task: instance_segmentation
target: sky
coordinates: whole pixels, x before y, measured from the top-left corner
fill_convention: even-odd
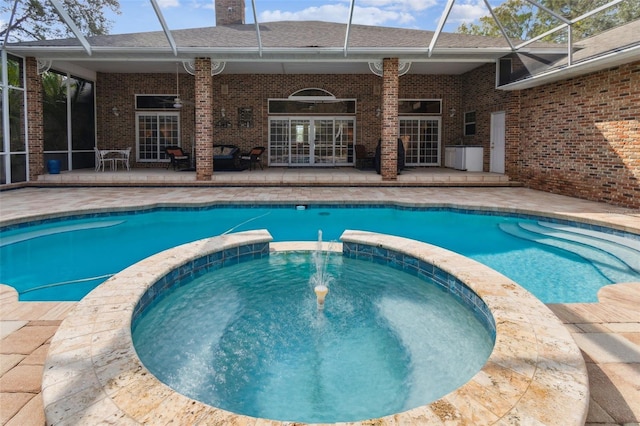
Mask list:
[[[353,23],[367,25],[430,30],[435,30],[448,0],[355,0]],[[259,22],[265,22],[291,20],[315,20],[348,23],[350,0],[255,0],[256,14]],[[214,0],[156,0],[161,8],[165,21],[170,29],[198,28],[215,25]],[[121,15],[106,15],[115,22],[109,33],[116,34],[162,30],[149,0],[120,0]],[[482,0],[456,0],[443,31],[452,32],[463,22],[470,22],[490,13]],[[245,0],[246,8],[246,23],[254,23],[252,0]],[[489,2],[494,8],[503,1],[493,0]]]

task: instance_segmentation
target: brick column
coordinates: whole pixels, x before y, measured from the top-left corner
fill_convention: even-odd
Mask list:
[[[213,172],[213,123],[212,100],[212,87],[211,62],[209,58],[195,58],[195,146],[196,168],[196,180],[211,180]]]
[[[382,123],[381,164],[381,172],[382,180],[397,180],[397,158],[398,154],[397,150],[398,128],[398,92],[399,88],[398,71],[398,58],[384,58],[383,63],[382,112]]]
[[[42,81],[40,76],[37,72],[37,60],[33,57],[26,57],[26,83],[27,105],[26,109],[27,119],[28,145],[28,156],[29,180],[36,180],[38,176],[44,174],[44,143],[43,120],[43,106]]]

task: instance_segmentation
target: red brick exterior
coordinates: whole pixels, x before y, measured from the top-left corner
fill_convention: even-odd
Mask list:
[[[196,180],[211,180],[213,169],[213,122],[212,107],[213,107],[212,96],[211,60],[207,58],[196,58],[195,63],[196,72],[195,77],[195,110],[196,176]]]
[[[29,158],[28,162],[29,174],[31,180],[44,173],[44,153],[43,110],[43,106],[42,81],[37,72],[37,59],[30,57],[26,59],[26,74],[27,110],[26,110],[28,126],[27,130],[28,134],[28,146]]]
[[[97,146],[102,149],[125,149],[132,146],[131,163],[134,167],[165,167],[166,163],[135,163],[136,154],[136,123],[135,94],[176,94],[176,74],[108,74],[98,73],[96,84],[96,108]],[[194,107],[193,103],[194,95],[194,77],[184,73],[179,75],[180,97],[191,101],[186,103],[180,111],[180,122],[182,145],[187,151],[191,152],[191,141],[195,139],[194,123]],[[118,109],[118,116],[112,113],[114,107]]]
[[[382,107],[382,124],[381,163],[380,168],[382,180],[397,180],[397,166],[398,152],[397,148],[398,130],[398,100],[399,96],[398,58],[386,58],[383,60]]]
[[[520,123],[522,136],[518,142],[521,155],[517,160],[517,173],[512,177],[535,189],[640,209],[640,61],[585,76],[522,91],[521,97]]]
[[[483,145],[485,149],[485,170],[488,170],[490,127],[490,112],[506,111],[505,173],[512,179],[534,189],[640,209],[640,61],[618,67],[575,78],[520,91],[507,92],[495,90],[495,66],[485,65],[462,76],[463,96],[463,111],[476,111],[477,133],[472,137],[464,137],[465,143]]]
[[[216,0],[215,4],[216,26],[226,25],[241,24],[245,23],[245,0]]]
[[[495,90],[495,65],[489,64],[477,68],[461,76],[461,83],[463,96],[459,113],[460,136],[458,140],[467,145],[481,145],[484,149],[484,170],[489,172],[490,140],[490,125],[492,112],[507,111],[513,93]],[[472,136],[464,136],[464,113],[473,111],[476,113],[476,134]],[[511,145],[513,140],[507,138],[505,145],[505,171],[508,176],[512,150],[518,146]],[[506,116],[506,121],[509,126],[513,116],[509,111]]]
[[[211,111],[206,123],[213,123],[219,119],[222,107],[233,126],[229,128],[212,127],[210,140],[215,144],[236,144],[245,152],[255,145],[268,146],[268,125],[267,102],[268,98],[284,98],[301,89],[311,87],[321,88],[340,98],[357,99],[356,124],[356,143],[364,144],[370,152],[374,150],[378,139],[383,137],[382,117],[375,117],[377,107],[389,111],[384,99],[442,99],[442,147],[462,141],[467,144],[479,144],[485,147],[484,169],[489,170],[490,114],[497,111],[506,111],[505,171],[510,178],[535,189],[640,209],[640,61],[587,75],[520,91],[495,90],[495,65],[484,65],[461,76],[441,75],[407,75],[397,78],[397,87],[375,75],[236,75],[222,74],[212,77],[202,72],[202,85],[211,84],[211,107],[202,107],[201,112]],[[98,147],[121,148],[135,145],[135,115],[134,94],[175,93],[175,74],[99,74],[96,82]],[[41,91],[34,58],[27,59],[29,117],[30,179],[45,171],[42,156]],[[182,146],[190,152],[192,141],[198,140],[194,123],[195,109],[188,101],[181,110]],[[206,95],[196,95],[194,76],[182,74],[180,78],[180,96],[192,101]],[[476,136],[462,137],[464,111],[476,111]],[[253,127],[238,127],[238,107],[247,107],[253,109]],[[387,124],[388,134],[385,139],[397,137],[397,121]],[[211,157],[206,150],[196,154],[204,161]],[[393,172],[388,169],[382,177],[393,179]],[[386,60],[386,65],[393,69],[395,60]],[[120,111],[117,117],[111,111],[114,106]],[[207,179],[207,171],[198,179]],[[199,148],[206,149],[206,141]]]

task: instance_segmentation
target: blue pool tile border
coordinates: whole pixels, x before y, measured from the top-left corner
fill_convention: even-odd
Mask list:
[[[261,259],[269,256],[269,242],[248,244],[216,251],[190,261],[177,267],[158,280],[147,289],[134,307],[132,319],[132,327],[135,328],[137,320],[144,311],[155,305],[167,295],[169,290],[183,286],[199,276],[226,266],[230,266],[249,261]]]
[[[478,320],[482,323],[494,341],[496,336],[496,326],[494,318],[485,302],[469,287],[453,275],[428,262],[419,259],[413,256],[393,250],[361,243],[343,242],[343,256],[354,259],[368,261],[394,268],[406,272],[423,279],[434,283],[444,291],[448,292],[473,313]]]
[[[355,209],[359,208],[374,209],[388,208],[397,210],[443,212],[470,214],[532,220],[540,220],[556,224],[572,226],[578,228],[596,231],[640,241],[640,235],[625,231],[605,226],[546,216],[497,210],[465,208],[442,206],[407,206],[395,204],[374,203],[364,204],[315,204],[281,203],[279,204],[216,204],[200,206],[168,206],[146,207],[135,209],[119,211],[106,211],[90,213],[84,213],[41,219],[2,226],[0,226],[0,232],[7,232],[30,226],[35,226],[49,224],[61,221],[103,218],[143,214],[164,211],[170,212],[203,211],[221,209],[234,209],[238,208],[249,209],[294,209],[302,204],[307,209]]]
[[[385,248],[364,244],[343,242],[343,256],[359,260],[369,261],[409,273],[426,281],[432,282],[444,291],[448,292],[473,313],[476,318],[481,322],[491,337],[495,342],[496,332],[496,327],[494,318],[485,302],[471,289],[456,277],[432,264],[407,254]],[[136,327],[137,321],[144,312],[158,303],[173,289],[183,286],[199,276],[226,266],[230,266],[253,260],[257,260],[270,256],[270,246],[268,242],[236,246],[216,251],[189,261],[177,267],[162,277],[149,287],[140,298],[133,310],[132,319],[132,330]]]

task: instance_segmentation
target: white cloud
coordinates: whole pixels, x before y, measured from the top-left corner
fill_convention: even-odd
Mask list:
[[[359,2],[356,4],[366,6],[375,7],[383,9],[395,10],[407,12],[420,12],[430,8],[439,4],[439,0],[364,0]]]
[[[380,26],[392,24],[410,24],[416,21],[415,13],[428,7],[431,3],[436,4],[435,0],[424,1],[418,0],[393,1],[389,0],[367,0],[360,3],[363,7],[356,5],[353,14],[353,24]],[[322,5],[317,7],[310,7],[296,11],[268,10],[260,13],[258,18],[260,22],[313,20],[346,23],[349,17],[349,6],[348,2]]]
[[[180,7],[181,5],[179,0],[157,0],[158,6],[163,9],[167,8],[176,7]]]
[[[456,24],[467,23],[475,21],[479,18],[491,14],[482,0],[469,0],[462,3],[455,3],[448,18],[447,23],[452,24]]]
[[[213,0],[205,0],[207,1],[199,0],[190,0],[188,4],[188,8],[191,10],[197,10],[202,9],[211,10],[215,10],[215,1]]]

